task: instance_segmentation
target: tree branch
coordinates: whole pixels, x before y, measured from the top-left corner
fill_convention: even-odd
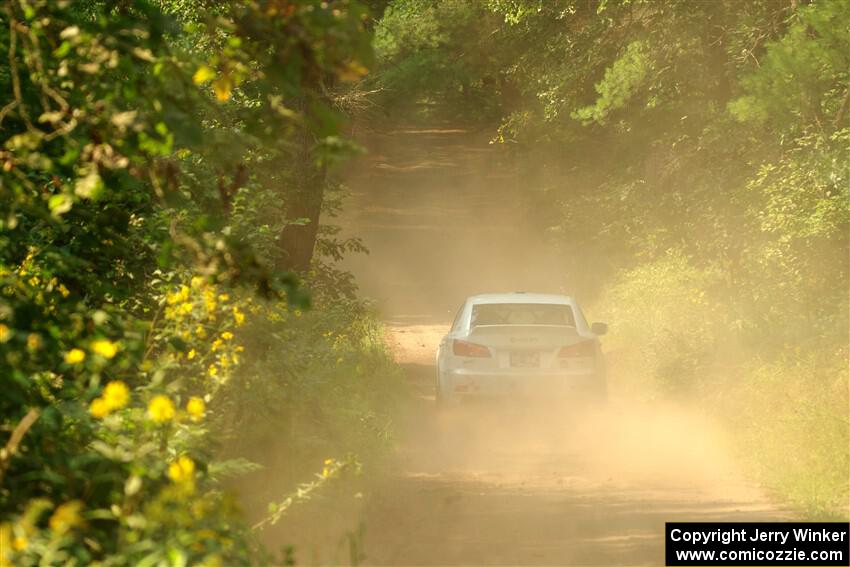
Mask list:
[[[17,452],[17,450],[23,437],[40,415],[39,409],[33,408],[28,411],[15,428],[5,446],[0,452],[0,485],[2,485],[3,477],[11,459]]]
[[[842,120],[843,120],[849,105],[850,105],[850,86],[845,90],[845,94],[843,98],[840,106],[836,116],[833,122],[833,126],[836,128],[840,128]]]

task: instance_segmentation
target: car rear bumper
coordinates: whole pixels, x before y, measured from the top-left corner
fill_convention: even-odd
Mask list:
[[[441,383],[441,388],[444,397],[458,399],[480,397],[577,397],[582,396],[605,397],[606,387],[604,374],[593,369],[551,373],[541,372],[532,372],[521,374],[515,372],[505,373],[485,373],[456,370],[445,373]]]

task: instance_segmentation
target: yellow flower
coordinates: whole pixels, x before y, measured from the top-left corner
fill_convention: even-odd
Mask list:
[[[148,414],[151,419],[158,423],[164,423],[173,419],[175,414],[175,408],[171,399],[163,395],[157,395],[149,401],[148,410]]]
[[[0,343],[4,343],[11,339],[12,335],[12,332],[7,325],[0,323]]]
[[[30,333],[27,338],[27,348],[32,351],[40,349],[43,343],[41,338],[39,334],[35,333]]]
[[[8,522],[0,523],[0,567],[12,566],[7,560],[6,553],[2,550],[8,549],[12,544],[12,525]]]
[[[102,398],[98,397],[93,400],[90,404],[89,411],[93,417],[100,419],[107,416],[110,412],[109,406],[106,401]]]
[[[187,358],[190,360],[194,359],[196,355],[197,354],[195,349],[193,347],[187,354]]]
[[[233,349],[237,352],[243,352],[244,350],[244,346],[240,345],[238,345]]]
[[[71,294],[67,287],[63,284],[59,284],[58,288],[57,288],[60,293],[63,297],[67,297]]]
[[[230,299],[229,294],[225,293],[223,293],[218,296],[218,299],[223,302],[227,301]]]
[[[223,343],[221,339],[217,339],[211,344],[211,349],[213,352],[219,349],[223,344]]]
[[[218,372],[218,368],[214,365],[210,365],[208,369],[208,374],[212,377],[213,377],[217,376]]]
[[[112,359],[117,353],[119,348],[117,344],[106,339],[94,341],[91,345],[92,351],[108,359]]]
[[[193,310],[193,304],[189,302],[187,302],[180,305],[179,313],[183,314],[190,314]]]
[[[18,552],[23,551],[28,547],[28,540],[23,536],[18,536],[13,539],[11,544],[13,549]]]
[[[234,320],[237,326],[241,326],[244,322],[245,318],[244,312],[243,314],[238,308],[234,306],[233,308],[233,312]]]
[[[186,409],[193,421],[198,421],[204,416],[205,412],[205,404],[202,398],[196,397],[192,397],[187,401]]]
[[[233,86],[232,80],[227,76],[217,78],[213,83],[213,88],[216,99],[220,102],[225,102],[230,98]]]
[[[129,390],[126,384],[120,381],[112,381],[104,388],[103,398],[110,411],[112,411],[123,408],[129,400]]]
[[[59,506],[48,521],[49,528],[54,532],[58,534],[63,534],[73,528],[83,524],[83,520],[80,515],[80,511],[83,505],[80,500],[75,500],[63,504]]]
[[[201,287],[204,283],[204,279],[199,276],[195,276],[191,278],[191,287],[196,289]]]
[[[232,339],[234,335],[230,332],[228,331],[226,331],[222,333],[221,336],[224,340],[230,340]]]
[[[199,325],[196,326],[195,332],[197,336],[201,339],[206,338],[207,334],[206,331],[203,326],[199,324]]]
[[[78,364],[84,361],[86,357],[86,353],[82,350],[78,348],[73,348],[64,355],[64,361],[69,364]]]
[[[193,479],[195,470],[195,464],[192,459],[184,455],[180,457],[169,465],[168,470],[168,475],[171,480],[178,483],[190,481]]]

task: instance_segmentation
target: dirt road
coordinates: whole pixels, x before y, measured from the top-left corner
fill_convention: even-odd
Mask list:
[[[450,128],[418,129],[410,128],[368,137],[369,155],[347,179],[352,195],[342,222],[346,230],[363,237],[372,254],[347,260],[365,295],[373,298],[387,324],[398,360],[405,368],[413,396],[402,423],[399,448],[384,472],[377,474],[365,506],[365,551],[367,563],[402,565],[663,565],[663,524],[674,520],[774,520],[786,517],[738,470],[724,435],[712,421],[695,410],[657,404],[639,404],[612,392],[611,406],[593,413],[561,406],[527,407],[509,404],[466,408],[456,412],[438,412],[433,403],[434,349],[464,297],[475,292],[521,290],[560,292],[565,281],[556,252],[547,246],[540,229],[526,224],[516,195],[522,180],[511,175],[498,151],[487,144],[486,136]]]

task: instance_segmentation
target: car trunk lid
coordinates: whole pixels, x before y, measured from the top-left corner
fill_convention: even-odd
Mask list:
[[[472,328],[469,333],[469,340],[478,344],[484,345],[496,350],[553,350],[583,340],[574,327],[559,325],[480,325]]]

